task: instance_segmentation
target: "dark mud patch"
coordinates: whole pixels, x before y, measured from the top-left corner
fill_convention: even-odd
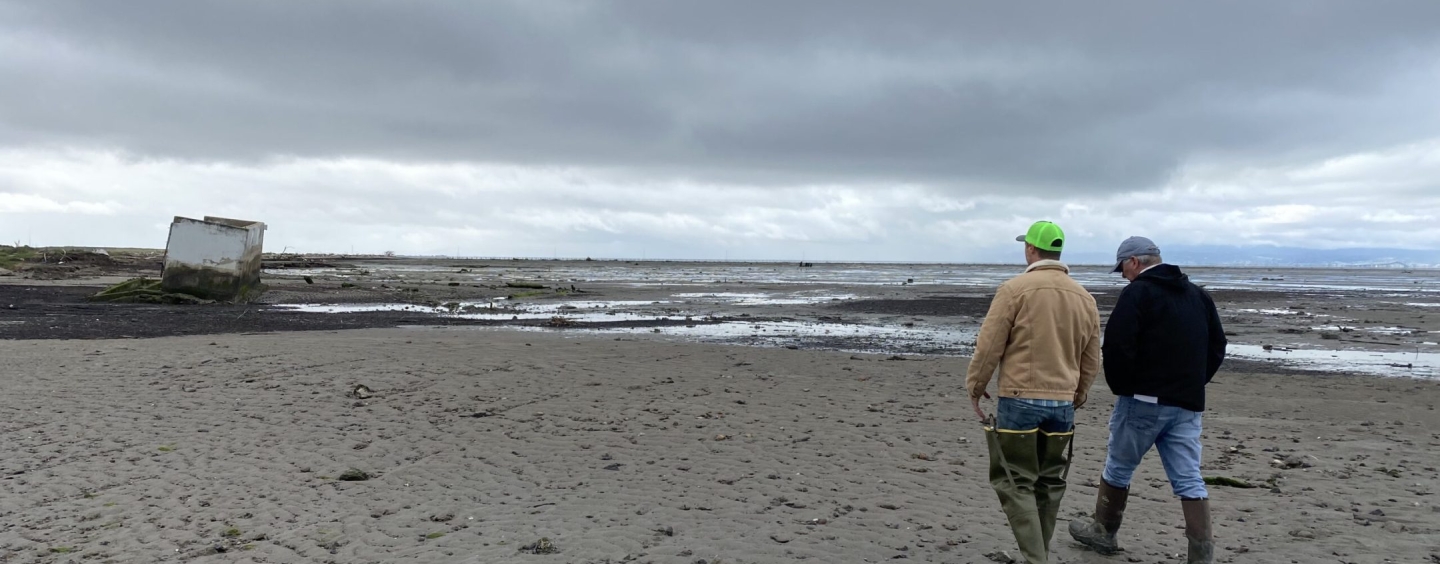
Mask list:
[[[828,308],[853,313],[919,316],[970,316],[975,317],[984,316],[988,310],[992,298],[987,297],[931,297],[911,299],[863,299],[838,302]]]
[[[198,305],[91,303],[87,298],[104,288],[97,287],[0,285],[0,340],[153,338],[173,336],[294,331],[316,331],[419,326],[518,326],[551,327],[548,320],[479,320],[458,318],[423,312],[390,311],[346,313],[310,313],[263,305],[206,304]],[[605,323],[574,322],[564,328],[589,329],[608,327],[668,327],[722,323],[739,319],[710,318],[690,320],[678,319]]]
[[[408,324],[436,324],[434,317],[402,312],[384,313],[323,315],[278,311],[267,306],[214,304],[194,305],[91,303],[85,299],[103,288],[96,287],[61,287],[0,285],[0,339],[18,340],[41,339],[95,339],[140,338],[235,333],[353,329],[391,327]]]
[[[868,299],[850,300],[830,305],[828,309],[854,313],[917,316],[959,316],[982,317],[987,313],[993,294],[982,296],[936,296],[907,299]],[[1289,304],[1318,299],[1313,295],[1284,292],[1237,290],[1219,290],[1210,292],[1217,303],[1236,304]],[[1102,288],[1093,290],[1097,305],[1102,315],[1108,315],[1123,288]]]

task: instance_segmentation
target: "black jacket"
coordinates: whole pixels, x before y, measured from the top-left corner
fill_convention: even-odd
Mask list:
[[[1102,348],[1106,378],[1109,388],[1117,395],[1144,395],[1158,397],[1160,404],[1201,412],[1205,407],[1205,387],[1217,372],[1224,358],[1227,341],[1213,300],[1206,292],[1191,282],[1175,265],[1161,264],[1142,273],[1122,291],[1106,326]]]

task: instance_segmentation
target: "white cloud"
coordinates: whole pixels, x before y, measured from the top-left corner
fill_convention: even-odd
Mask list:
[[[0,193],[0,214],[45,213],[55,213],[79,215],[115,215],[121,206],[112,201],[100,202],[72,201],[58,201],[35,194]]]
[[[1366,213],[1360,216],[1361,220],[1373,223],[1402,223],[1435,222],[1435,216],[1431,215],[1414,214],[1391,210],[1382,210],[1382,211]]]
[[[223,215],[266,221],[271,227],[266,239],[273,250],[382,252],[500,256],[584,256],[789,259],[803,253],[818,260],[1014,260],[1013,237],[1035,219],[1059,220],[1070,235],[1072,251],[1104,252],[1129,234],[1147,234],[1166,245],[1271,244],[1313,247],[1414,247],[1415,241],[1440,240],[1440,230],[1430,225],[1440,214],[1437,166],[1440,143],[1426,143],[1311,163],[1227,168],[1220,162],[1190,164],[1155,190],[1100,196],[1014,197],[973,189],[916,185],[835,184],[786,188],[707,183],[685,178],[659,179],[614,169],[493,164],[396,162],[374,159],[279,159],[251,165],[137,158],[111,152],[64,150],[0,151],[0,241],[33,236],[37,243],[163,247],[164,226],[172,215]],[[1403,198],[1373,198],[1360,187],[1368,173],[1414,192]]]

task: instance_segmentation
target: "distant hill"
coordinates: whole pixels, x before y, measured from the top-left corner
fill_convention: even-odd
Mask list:
[[[1302,267],[1378,267],[1401,268],[1440,268],[1440,250],[1418,250],[1383,248],[1318,249],[1270,246],[1163,246],[1165,259],[1183,265],[1206,266]],[[1112,261],[1114,256],[1098,253],[1078,253],[1073,257],[1066,255],[1066,259],[1072,262],[1102,264]]]

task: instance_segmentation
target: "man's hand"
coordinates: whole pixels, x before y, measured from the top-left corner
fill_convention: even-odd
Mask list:
[[[977,416],[982,422],[986,421],[987,417],[980,405],[980,398],[976,398],[972,397],[972,405]],[[983,399],[990,399],[988,392],[982,392]]]
[[[1088,393],[1084,391],[1077,391],[1074,398],[1073,403],[1074,409],[1080,409],[1087,403],[1088,399]]]

